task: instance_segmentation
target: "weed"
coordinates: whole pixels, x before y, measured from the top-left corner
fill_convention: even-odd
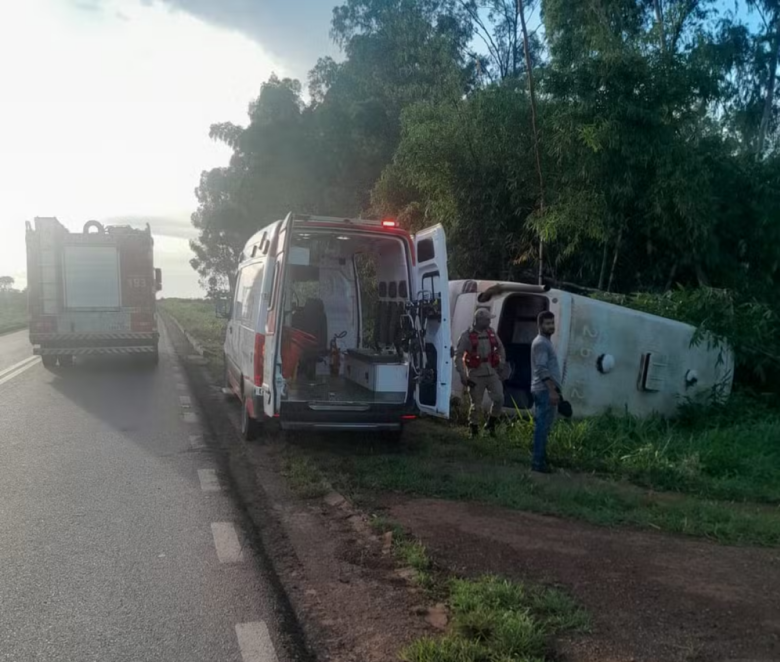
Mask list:
[[[491,575],[474,580],[456,579],[450,582],[449,604],[452,614],[452,633],[438,640],[424,639],[414,643],[402,652],[401,659],[410,662],[444,662],[479,661],[491,662],[544,660],[549,638],[554,635],[567,630],[583,630],[587,628],[587,615],[569,597],[557,590],[540,587],[528,587]]]
[[[200,342],[206,352],[209,370],[213,378],[220,383],[223,377],[224,364],[223,359],[223,348],[227,323],[225,319],[217,317],[214,303],[206,300],[164,299],[159,302],[159,308],[169,313],[194,337]]]
[[[399,659],[403,662],[491,662],[488,652],[483,646],[476,642],[453,636],[447,636],[437,640],[429,638],[419,640],[411,644],[400,653]]]
[[[386,517],[377,515],[372,515],[369,521],[370,526],[377,534],[384,534],[390,531],[393,535],[393,541],[399,540],[404,538],[405,534],[400,524]]]
[[[285,458],[283,473],[296,495],[302,498],[315,498],[323,496],[330,490],[322,473],[308,457],[293,455]]]
[[[425,572],[430,569],[431,563],[425,547],[418,541],[403,538],[399,540],[395,540],[393,545],[395,554],[403,564],[420,572]]]

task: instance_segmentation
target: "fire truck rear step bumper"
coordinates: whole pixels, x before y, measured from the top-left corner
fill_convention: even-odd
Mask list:
[[[111,347],[75,348],[44,348],[36,347],[32,350],[35,355],[46,356],[70,356],[93,355],[153,354],[158,351],[156,345],[147,345],[145,346]]]

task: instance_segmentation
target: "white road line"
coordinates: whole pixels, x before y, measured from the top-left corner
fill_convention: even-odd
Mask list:
[[[183,421],[186,423],[197,423],[198,419],[196,414],[192,412],[184,412],[183,417]]]
[[[190,435],[189,440],[190,446],[195,450],[201,450],[206,448],[201,435]]]
[[[237,563],[243,561],[243,550],[239,541],[236,530],[233,524],[229,522],[223,522],[219,523],[212,523],[211,527],[217,554],[220,563]]]
[[[0,378],[9,373],[17,369],[26,364],[34,362],[37,360],[40,360],[40,357],[33,355],[1,371],[0,372]]]
[[[188,396],[179,396],[179,400],[182,407],[187,407],[191,406],[191,398]]]
[[[14,372],[7,374],[0,379],[0,385],[2,385],[26,371],[31,368],[37,365],[41,361],[40,357],[35,356],[32,361],[30,361],[23,365]]]
[[[197,473],[199,478],[202,491],[207,492],[214,492],[221,491],[221,485],[214,469],[198,469]]]
[[[235,626],[236,633],[243,662],[279,662],[266,623],[262,621],[257,622],[240,623]]]

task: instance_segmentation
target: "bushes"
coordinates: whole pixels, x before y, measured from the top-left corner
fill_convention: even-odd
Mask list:
[[[780,503],[780,414],[744,394],[736,393],[725,405],[683,406],[679,419],[671,421],[660,417],[640,418],[622,415],[608,415],[571,423],[562,420],[553,428],[548,447],[549,460],[556,466],[578,471],[593,472],[656,490],[682,492],[708,498],[776,504]],[[533,423],[519,419],[508,428],[507,437],[511,443],[530,452]]]
[[[8,291],[0,291],[0,333],[10,332],[25,327],[28,321],[27,302],[27,298],[25,293],[12,290]]]

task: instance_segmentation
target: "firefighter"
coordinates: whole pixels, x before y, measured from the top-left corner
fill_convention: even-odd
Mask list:
[[[462,334],[457,344],[455,357],[456,367],[464,387],[468,390],[470,401],[469,424],[471,437],[479,433],[479,411],[482,405],[485,391],[489,394],[492,404],[489,417],[484,427],[491,435],[495,433],[495,428],[503,406],[504,396],[502,379],[506,369],[506,356],[504,346],[491,326],[493,316],[487,308],[478,308],[475,312],[473,326]]]

